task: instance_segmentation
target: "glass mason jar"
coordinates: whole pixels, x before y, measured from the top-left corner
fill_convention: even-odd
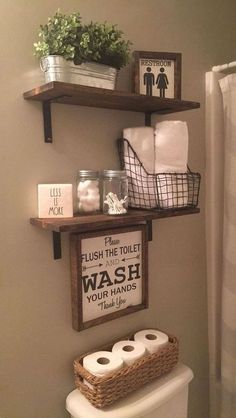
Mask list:
[[[103,173],[103,213],[111,215],[118,215],[123,214],[127,212],[128,204],[128,184],[127,177],[125,171],[113,170],[104,170]]]
[[[77,202],[77,208],[79,213],[84,214],[94,214],[99,212],[101,204],[100,203],[100,189],[99,172],[92,170],[79,170],[77,174],[76,188]]]

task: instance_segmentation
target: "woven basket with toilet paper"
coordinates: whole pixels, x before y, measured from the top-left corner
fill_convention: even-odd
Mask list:
[[[155,129],[151,127],[146,127],[128,128],[123,130],[123,138],[118,140],[118,146],[121,168],[126,171],[128,179],[129,206],[135,208],[164,210],[197,207],[198,203],[201,175],[190,171],[188,164],[188,132],[186,122],[178,121],[165,121],[157,124]]]
[[[172,370],[178,361],[178,341],[175,337],[158,330],[142,330],[119,339],[79,357],[74,362],[75,383],[77,387],[83,394],[95,407],[100,408],[111,404],[120,398],[124,397],[129,393],[137,389],[151,381]]]

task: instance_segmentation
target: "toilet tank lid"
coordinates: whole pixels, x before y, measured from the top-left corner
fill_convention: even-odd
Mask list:
[[[66,408],[73,418],[137,418],[142,416],[146,413],[151,412],[166,402],[192,380],[193,376],[193,371],[183,364],[178,364],[170,373],[146,385],[110,406],[102,409],[97,409],[91,405],[89,401],[76,389],[68,395],[66,402]]]

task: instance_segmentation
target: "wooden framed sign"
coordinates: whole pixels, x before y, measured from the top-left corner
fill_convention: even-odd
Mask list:
[[[90,327],[148,307],[147,264],[147,250],[148,246],[146,225],[139,225],[137,226],[94,232],[71,234],[70,238],[71,256],[72,298],[72,316],[73,328],[79,331]]]
[[[170,98],[181,99],[181,65],[182,57],[181,53],[137,51],[136,51],[134,53],[134,71],[135,93],[151,96],[156,96],[162,98]]]

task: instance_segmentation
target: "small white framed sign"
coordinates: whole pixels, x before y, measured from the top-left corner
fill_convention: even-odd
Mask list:
[[[73,217],[73,207],[72,188],[72,184],[38,184],[38,218],[56,218]]]
[[[94,232],[71,234],[70,242],[71,246],[72,303],[72,316],[73,328],[79,331],[87,328],[148,307],[147,266],[147,229],[146,225],[142,225],[124,228],[120,228],[98,232]]]

